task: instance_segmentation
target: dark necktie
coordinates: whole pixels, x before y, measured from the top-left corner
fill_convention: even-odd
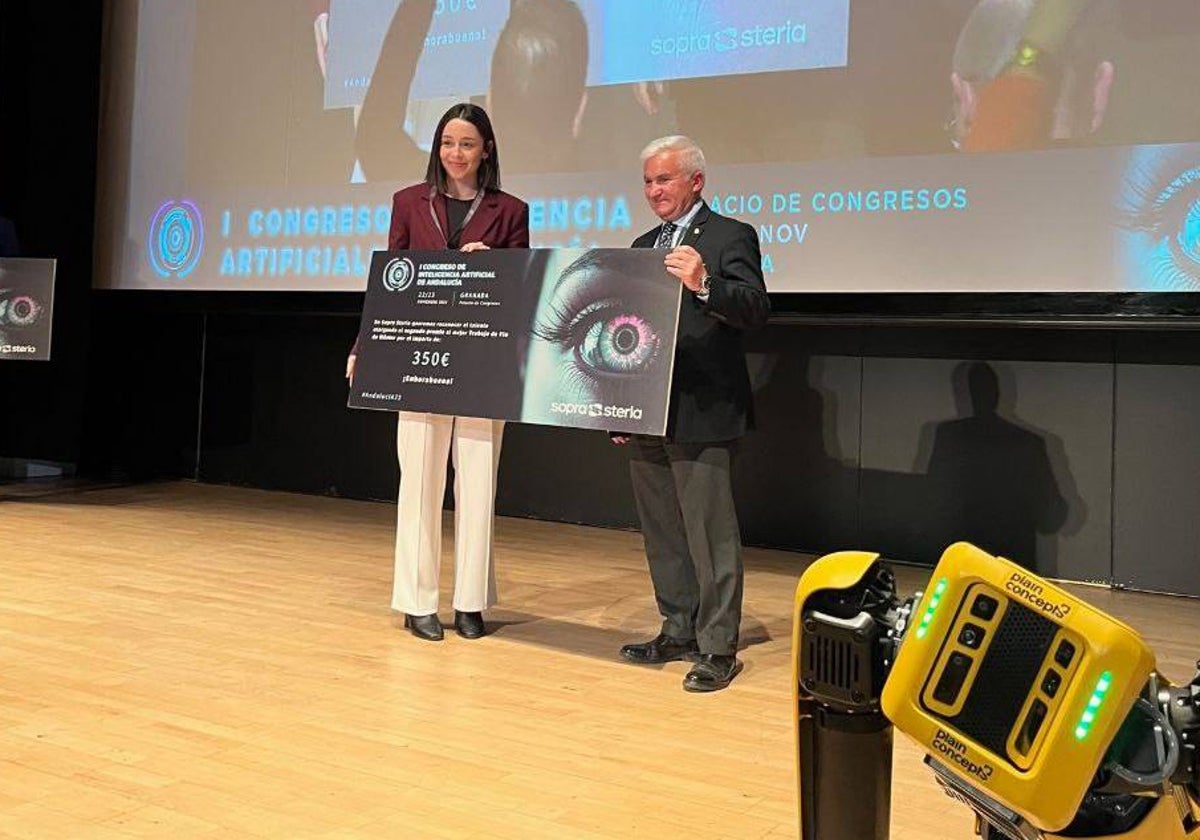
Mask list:
[[[661,229],[654,248],[672,248],[675,234],[678,227],[674,222],[664,222]]]

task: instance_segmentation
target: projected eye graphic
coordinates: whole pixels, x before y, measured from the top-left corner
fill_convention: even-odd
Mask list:
[[[1157,147],[1136,149],[1132,152],[1123,188],[1120,223],[1120,256],[1127,279],[1134,288],[1161,291],[1200,291],[1200,157],[1193,147]]]
[[[167,201],[161,205],[151,222],[148,241],[149,256],[152,267],[163,278],[176,277],[183,280],[194,270],[202,255],[204,234],[202,216],[198,208],[190,201]]]

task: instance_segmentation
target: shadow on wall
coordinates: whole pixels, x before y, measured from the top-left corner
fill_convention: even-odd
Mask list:
[[[744,543],[809,551],[857,546],[858,442],[857,401],[842,401],[845,393],[857,393],[861,365],[855,357],[813,356],[785,345],[779,352],[749,354],[748,358],[754,390],[755,428],[740,445],[733,479]]]
[[[861,469],[861,366],[858,357],[811,354],[785,346],[776,352],[749,355],[758,427],[743,443],[735,473],[735,490],[744,542],[813,551],[861,548],[879,551],[890,558],[933,565],[949,543],[965,539],[1049,577],[1058,576],[1060,541],[1079,533],[1088,515],[1086,503],[1078,494],[1061,438],[1021,420],[1015,413],[1017,392],[1012,369],[1001,363],[966,361],[954,367],[950,379],[956,416],[930,420],[921,427],[912,470]]]
[[[892,527],[877,528],[875,545],[891,557],[934,562],[949,543],[963,539],[1016,562],[1044,576],[1057,577],[1059,537],[1077,534],[1087,518],[1086,504],[1077,492],[1060,437],[1023,423],[1015,414],[1016,388],[1009,369],[984,362],[964,362],[953,369],[952,384],[958,417],[927,423],[922,429],[914,472],[907,474],[863,469],[862,505],[889,505],[889,514],[878,519]]]

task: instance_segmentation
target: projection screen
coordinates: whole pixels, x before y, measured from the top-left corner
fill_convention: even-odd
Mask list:
[[[488,107],[496,127],[504,189],[528,201],[534,247],[623,247],[656,223],[641,194],[640,149],[659,136],[684,133],[699,142],[708,158],[705,197],[716,210],[751,223],[759,233],[768,288],[773,292],[871,292],[1186,291],[1200,288],[1200,8],[1193,0],[333,0],[110,0],[107,4],[97,219],[97,287],[176,290],[362,290],[372,250],[385,247],[391,194],[423,178],[437,120],[449,105],[466,99]]]

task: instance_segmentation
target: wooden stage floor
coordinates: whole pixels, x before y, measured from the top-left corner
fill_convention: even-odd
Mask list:
[[[728,690],[706,696],[681,690],[686,663],[641,669],[617,658],[620,645],[653,635],[658,625],[638,534],[505,518],[496,524],[501,606],[488,615],[495,634],[473,643],[450,634],[442,644],[417,641],[388,611],[394,509],[386,505],[185,483],[5,497],[0,513],[0,838],[453,838],[459,840],[746,838],[796,839],[790,687],[790,610],[796,580],[808,556],[748,549],[742,674]],[[1085,588],[1082,595],[1147,634],[1168,677],[1187,680],[1200,647],[1200,603],[1182,599]],[[893,816],[894,840],[971,838],[971,817],[938,792],[916,749],[897,736]],[[901,569],[903,592],[923,585],[922,570]],[[451,564],[447,553],[442,616],[448,621]]]

